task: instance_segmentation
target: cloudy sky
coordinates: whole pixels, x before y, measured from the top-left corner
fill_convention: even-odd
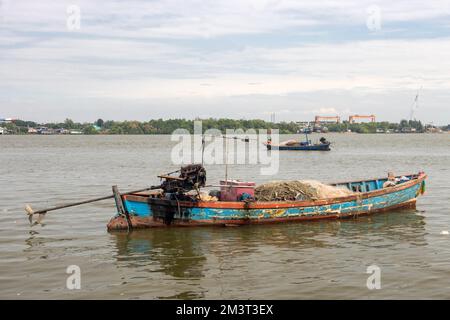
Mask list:
[[[126,1],[112,0],[0,0],[0,116],[40,121],[61,121],[68,117],[78,121],[93,121],[98,118],[118,120],[147,120],[152,118],[203,117],[259,118],[269,120],[271,112],[275,112],[277,120],[312,120],[315,114],[326,115],[375,114],[378,120],[396,121],[409,117],[416,93],[420,91],[418,107],[413,116],[427,123],[450,124],[450,1],[364,1],[333,0],[328,1],[264,0],[166,0],[158,1],[130,0]]]

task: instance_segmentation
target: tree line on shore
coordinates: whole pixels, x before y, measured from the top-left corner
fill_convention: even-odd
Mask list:
[[[92,123],[82,123],[76,122],[67,118],[64,122],[39,124],[33,121],[29,121],[17,120],[12,123],[5,124],[4,127],[10,132],[14,134],[26,134],[30,128],[36,128],[45,127],[51,129],[57,129],[76,130],[84,134],[170,134],[177,129],[185,129],[192,133],[194,130],[194,120],[182,119],[155,119],[147,121],[116,121],[99,119]],[[202,121],[202,127],[204,131],[208,129],[217,129],[224,133],[228,129],[278,129],[281,134],[291,134],[298,133],[301,128],[300,124],[294,121],[273,123],[257,119],[253,120],[217,119],[210,118],[208,119],[197,119]],[[416,132],[423,132],[425,128],[423,124],[419,121],[411,121],[403,120],[399,123],[382,122],[364,123],[330,123],[324,124],[329,132],[345,132],[349,131],[360,133],[375,133],[380,130],[393,132],[400,131],[404,128],[414,128]]]

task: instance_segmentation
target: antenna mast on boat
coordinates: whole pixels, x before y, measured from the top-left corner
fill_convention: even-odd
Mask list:
[[[204,164],[204,157],[205,141],[205,136],[206,135],[202,134],[202,162],[201,160],[202,167]]]
[[[225,135],[224,134],[225,144],[225,183],[228,184],[228,147],[228,138],[227,140]]]

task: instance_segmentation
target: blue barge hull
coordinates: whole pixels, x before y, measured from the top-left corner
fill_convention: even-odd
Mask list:
[[[331,151],[329,142],[328,144],[324,144],[306,145],[283,146],[271,145],[266,145],[268,150],[278,150],[283,151],[287,150],[292,151]]]

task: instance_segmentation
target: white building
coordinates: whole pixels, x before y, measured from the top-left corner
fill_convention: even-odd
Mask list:
[[[2,127],[0,127],[0,135],[5,134],[6,134],[6,129]]]

